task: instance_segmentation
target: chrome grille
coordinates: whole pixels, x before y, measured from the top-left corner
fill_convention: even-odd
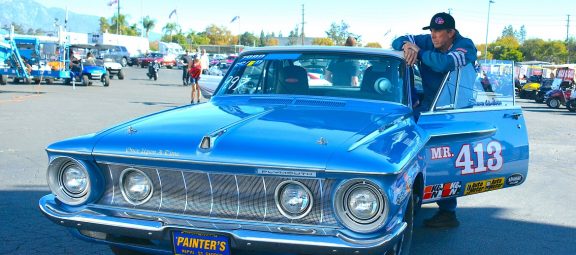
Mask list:
[[[119,185],[119,177],[121,172],[129,166],[106,164],[100,164],[106,178],[106,188],[102,197],[96,204],[143,210],[194,216],[276,223],[285,223],[336,226],[336,219],[332,207],[331,195],[334,191],[335,181],[328,179],[317,179],[295,178],[272,176],[261,176],[243,175],[172,169],[160,169],[141,167],[136,167],[148,175],[153,182],[154,192],[151,199],[146,203],[139,205],[132,205],[123,198]],[[291,220],[282,215],[275,204],[274,192],[279,183],[287,180],[296,180],[308,187],[314,196],[314,206],[309,214],[301,219]]]

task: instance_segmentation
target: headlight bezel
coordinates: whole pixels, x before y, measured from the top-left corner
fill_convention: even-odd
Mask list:
[[[123,170],[122,171],[119,178],[119,187],[123,196],[124,199],[129,203],[136,206],[139,205],[143,204],[149,201],[152,197],[154,193],[154,184],[151,178],[143,171],[139,169],[131,167],[130,167]],[[145,198],[139,201],[134,201],[128,194],[126,190],[125,191],[126,188],[124,184],[124,179],[129,172],[136,172],[144,176],[148,183],[149,183],[150,189],[150,190]]]
[[[48,166],[47,177],[49,187],[53,194],[55,194],[58,199],[67,204],[72,205],[79,205],[85,203],[92,193],[92,182],[90,173],[85,165],[80,161],[70,157],[62,156],[53,159]],[[66,170],[71,168],[76,166],[85,175],[86,179],[85,188],[80,192],[73,192],[67,189],[63,179]]]
[[[343,183],[336,191],[334,202],[334,206],[336,210],[336,214],[341,223],[350,230],[359,233],[369,233],[377,230],[384,226],[388,217],[389,203],[388,197],[382,188],[381,188],[373,182],[367,179],[352,179]],[[369,218],[361,218],[354,214],[349,207],[349,201],[351,194],[360,189],[365,189],[373,193],[377,199],[378,203],[378,208],[375,214]]]
[[[276,186],[275,193],[274,197],[277,208],[282,215],[287,218],[293,220],[300,219],[306,217],[311,211],[314,205],[314,197],[312,193],[308,187],[302,183],[298,181],[291,180],[287,180],[280,183]],[[291,213],[287,211],[282,203],[281,197],[282,193],[288,185],[293,185],[291,184],[299,186],[307,194],[309,202],[305,209],[296,214]]]

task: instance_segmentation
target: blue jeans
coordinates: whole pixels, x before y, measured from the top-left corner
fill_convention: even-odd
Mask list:
[[[457,199],[455,198],[447,198],[449,199],[442,200],[437,202],[437,206],[438,205],[440,210],[443,211],[455,212],[457,205]]]

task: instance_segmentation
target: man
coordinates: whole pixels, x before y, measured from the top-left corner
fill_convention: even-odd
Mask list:
[[[432,18],[429,25],[423,28],[423,30],[430,30],[432,35],[408,35],[397,38],[393,41],[392,46],[395,50],[403,50],[406,63],[410,66],[417,63],[422,77],[424,94],[421,102],[413,97],[416,115],[421,111],[425,111],[429,110],[433,100],[446,74],[450,71],[476,61],[477,57],[477,50],[474,44],[470,39],[462,37],[455,28],[455,20],[450,14],[444,13],[437,13]],[[456,217],[455,210],[457,206],[456,198],[452,198],[438,201],[439,210],[433,217],[424,221],[425,227],[455,227],[459,226],[459,222]]]
[[[185,86],[189,85],[190,81],[189,74],[188,75],[189,64],[190,64],[192,59],[191,58],[189,55],[188,49],[187,51],[186,49],[185,54],[182,58],[182,64],[183,62],[182,70],[183,68],[182,77],[183,85]]]
[[[327,68],[325,72],[325,79],[332,83],[335,86],[358,86],[358,76],[360,72],[360,66],[358,61],[352,60],[338,59],[332,61]],[[353,36],[349,36],[346,41],[344,46],[352,47],[356,46],[356,40]]]
[[[202,74],[207,74],[209,67],[209,59],[208,54],[207,54],[205,49],[202,49],[200,57],[200,61],[202,70]]]

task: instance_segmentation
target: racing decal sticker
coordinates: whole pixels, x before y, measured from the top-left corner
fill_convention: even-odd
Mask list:
[[[515,186],[520,184],[523,183],[524,179],[523,175],[519,173],[516,173],[510,176],[506,179],[506,184],[509,186]]]
[[[248,60],[250,61],[244,60],[242,60],[237,63],[238,66],[257,66],[263,63],[265,61],[261,60]]]
[[[461,189],[461,182],[449,182],[449,183],[430,185],[425,187],[424,189],[424,193],[423,200],[429,200],[427,201],[450,197],[457,196],[459,193]]]
[[[474,182],[467,183],[466,186],[465,190],[464,195],[468,195],[480,193],[499,189],[503,188],[504,184],[504,177],[499,177],[501,178],[496,178],[485,180]]]
[[[443,146],[439,147],[436,147],[430,148],[431,156],[431,160],[433,160],[449,158],[453,157],[455,155],[450,151],[450,147],[448,146]]]
[[[470,144],[463,144],[457,157],[455,163],[455,167],[461,169],[461,175],[482,173],[488,171],[497,171],[501,169],[503,165],[502,146],[498,141],[490,141],[485,147],[483,143],[479,143],[472,147]],[[474,159],[472,156],[474,154]]]

